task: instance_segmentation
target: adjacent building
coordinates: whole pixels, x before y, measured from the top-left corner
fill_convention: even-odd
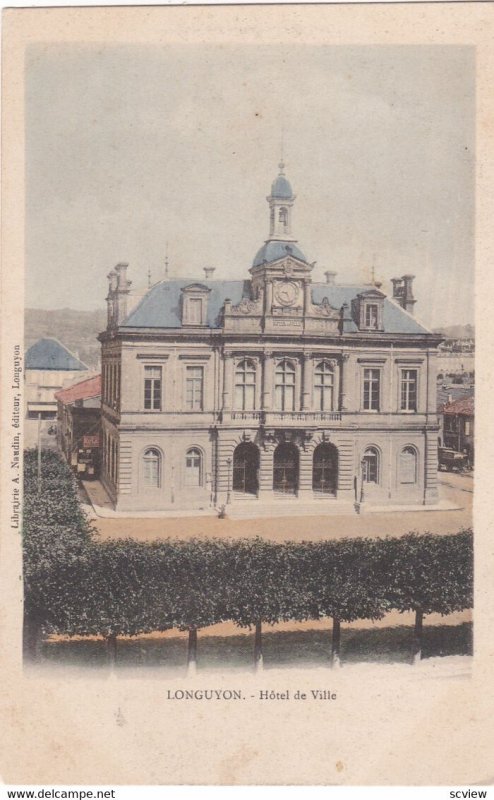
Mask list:
[[[109,274],[107,329],[99,336],[102,346],[102,480],[117,509],[132,511],[155,509],[199,509],[233,503],[299,502],[352,503],[363,494],[368,504],[433,504],[437,502],[437,455],[436,360],[440,336],[433,334],[414,318],[413,275],[394,279],[392,296],[385,295],[380,284],[346,285],[335,282],[336,272],[326,271],[324,281],[316,280],[315,265],[306,258],[291,228],[295,197],[282,165],[267,199],[269,234],[242,280],[216,280],[213,268],[206,268],[204,278],[158,281],[131,311],[128,265],[121,262]]]
[[[39,434],[44,446],[56,446],[55,428],[57,412],[57,401],[54,394],[88,371],[88,367],[55,338],[48,337],[37,340],[25,353],[25,415],[24,438],[26,447],[36,446]]]
[[[57,437],[59,449],[63,452],[69,464],[82,477],[95,477],[99,474],[101,445],[101,375],[97,374],[56,393],[57,407]]]
[[[444,446],[466,455],[471,466],[474,464],[474,394],[447,403],[442,407],[441,412],[443,422],[442,427],[442,434]]]

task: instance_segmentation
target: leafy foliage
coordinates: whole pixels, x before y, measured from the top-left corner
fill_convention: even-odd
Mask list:
[[[402,612],[410,610],[419,610],[425,614],[436,613],[444,615],[473,606],[473,535],[471,529],[466,529],[454,534],[438,536],[429,533],[425,534],[411,533],[397,539],[382,539],[378,547],[382,550],[381,562],[385,579],[387,600],[392,607]]]
[[[99,543],[78,502],[76,482],[69,468],[55,452],[42,453],[42,492],[37,492],[37,452],[29,451],[25,454],[24,540],[25,611],[28,619],[49,630],[67,634],[101,634],[108,637],[175,628],[192,631],[229,619],[243,628],[292,619],[316,619],[328,616],[339,622],[381,618],[389,609],[445,614],[471,607],[473,598],[473,546],[471,529],[444,536],[409,534],[403,537],[372,540],[364,538],[301,542],[274,542],[259,538],[238,540],[218,539],[169,540],[145,543],[126,538]]]

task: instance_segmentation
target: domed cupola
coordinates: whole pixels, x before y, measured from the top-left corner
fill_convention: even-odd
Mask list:
[[[287,255],[292,255],[305,262],[305,256],[295,244],[296,238],[292,235],[291,222],[292,209],[295,199],[291,185],[284,173],[284,164],[282,160],[279,165],[279,174],[272,183],[271,194],[266,198],[270,209],[270,223],[269,236],[265,243],[255,256],[253,263],[254,268],[265,261],[274,261]]]
[[[271,198],[283,200],[289,199],[293,200],[294,197],[291,185],[284,174],[284,163],[280,162],[279,166],[280,172],[272,184],[271,193]]]

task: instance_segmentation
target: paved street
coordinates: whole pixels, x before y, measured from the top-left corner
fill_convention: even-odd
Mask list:
[[[200,516],[173,518],[97,518],[89,505],[94,523],[102,539],[130,537],[143,541],[169,537],[248,537],[261,536],[276,540],[289,539],[293,540],[369,536],[401,535],[409,531],[441,533],[455,532],[472,524],[473,476],[440,472],[439,476],[441,501],[457,508],[453,510],[438,510],[404,511],[376,512],[359,515],[354,513],[322,515],[298,516],[252,519],[219,519],[215,516]]]

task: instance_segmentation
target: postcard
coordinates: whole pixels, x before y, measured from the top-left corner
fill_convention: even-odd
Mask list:
[[[475,786],[492,784],[492,511],[490,498],[492,287],[493,9],[488,3],[324,4],[7,9],[3,29],[2,510],[2,779],[6,784],[179,785]]]

